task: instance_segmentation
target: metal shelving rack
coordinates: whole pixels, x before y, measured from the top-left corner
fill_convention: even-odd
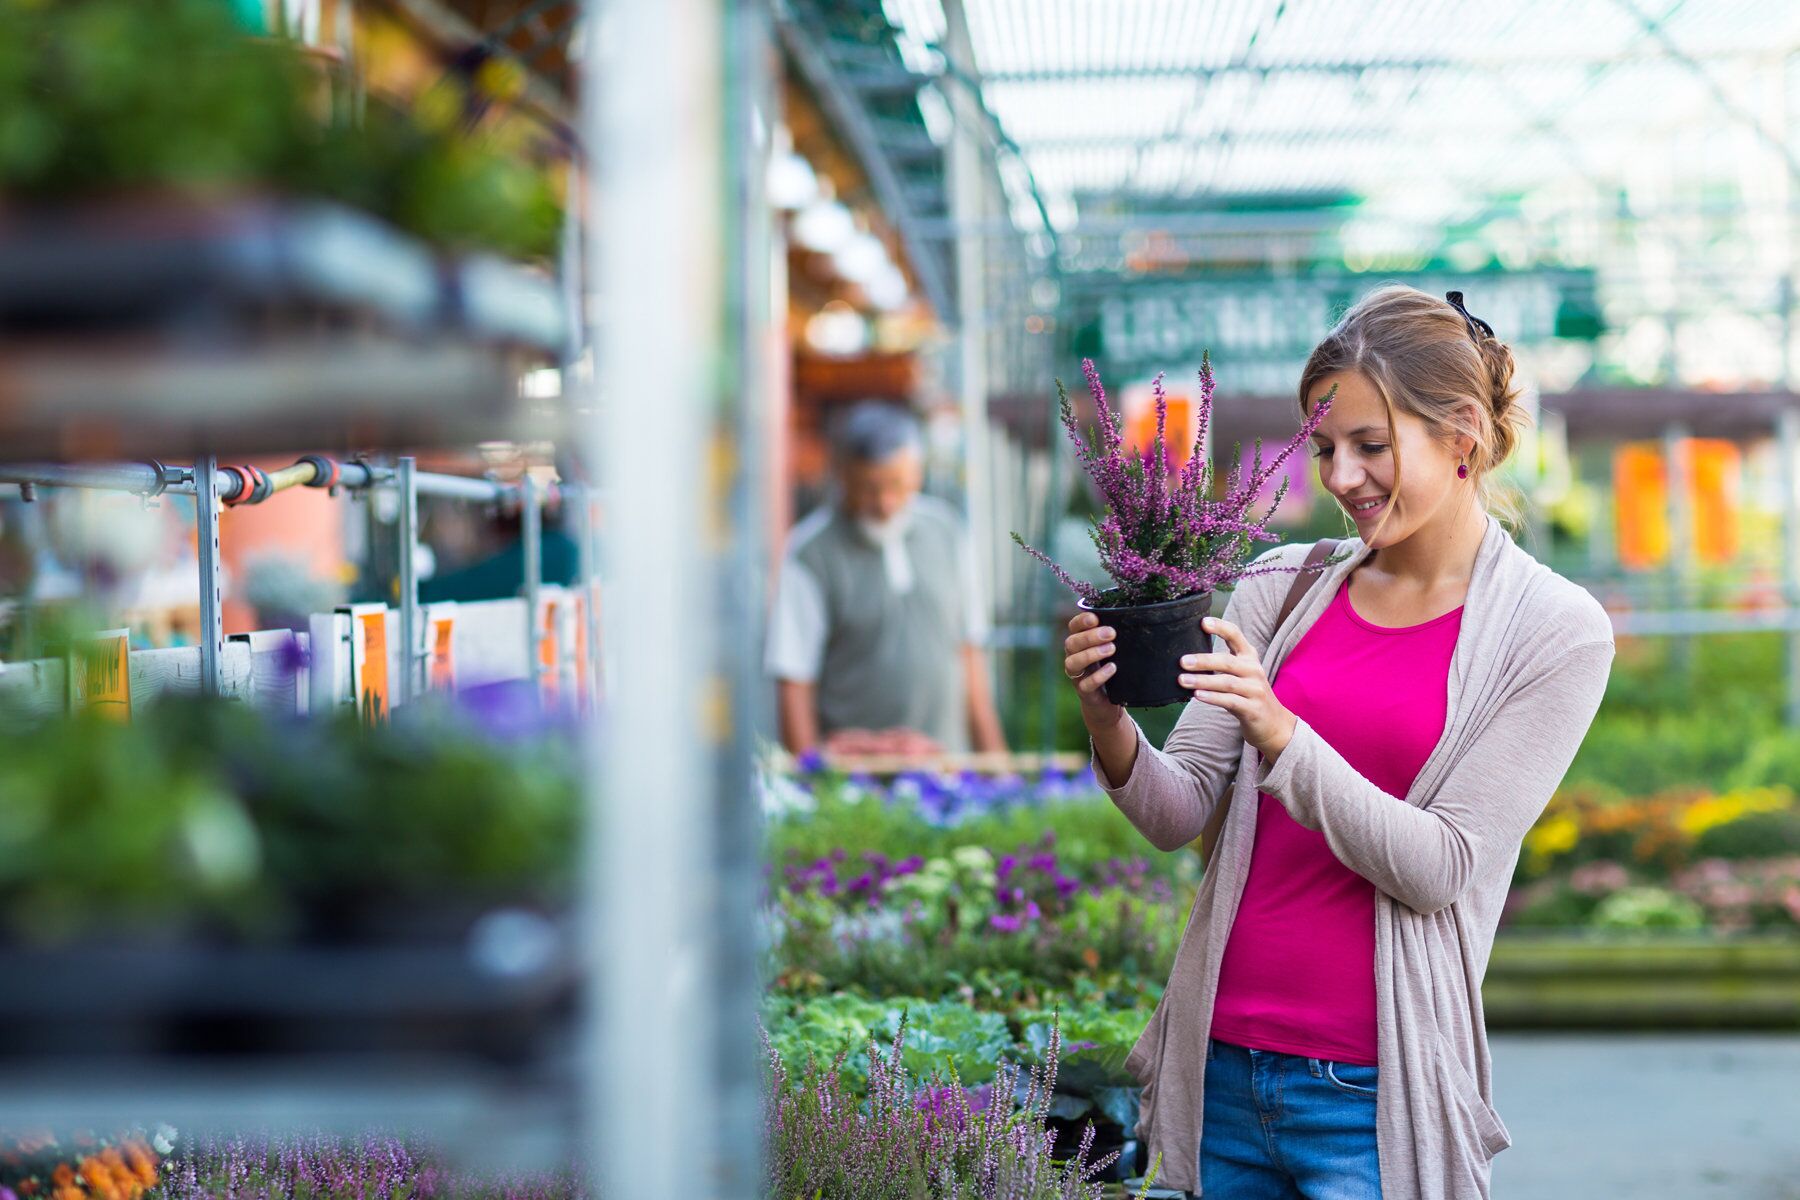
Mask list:
[[[0,1058],[0,1124],[102,1124],[159,1119],[194,1125],[322,1126],[347,1132],[372,1124],[434,1133],[451,1155],[476,1161],[565,1160],[572,1149],[593,1165],[603,1194],[627,1195],[633,1172],[680,1164],[695,1177],[688,1193],[745,1198],[760,1191],[753,915],[757,829],[747,746],[759,680],[727,647],[755,620],[731,574],[731,548],[757,536],[762,396],[727,386],[726,362],[753,368],[770,304],[747,243],[759,208],[768,112],[770,31],[761,4],[591,2],[583,7],[590,44],[581,141],[602,182],[570,229],[568,304],[578,310],[562,357],[580,462],[600,467],[606,490],[570,487],[585,572],[623,581],[604,618],[619,703],[591,716],[583,898],[552,958],[533,974],[482,979],[463,947],[438,947],[420,957],[191,961],[199,976],[169,986],[222,986],[221,1009],[278,1020],[400,1021],[462,1000],[461,1018],[481,1021],[480,1003],[568,1005],[534,1055],[494,1062],[438,1044],[414,1053],[374,1054],[320,1043],[315,1054],[239,1061],[154,1054],[141,1042],[70,1072],[70,1057]],[[0,476],[21,487],[90,486],[194,494],[200,511],[208,689],[218,690],[217,507],[262,485],[207,453],[183,469],[157,464],[20,464]],[[398,489],[405,547],[415,538],[418,494],[521,501],[534,579],[542,492],[531,479],[516,485],[432,475],[407,459],[335,464],[338,487]],[[274,389],[298,362],[263,370],[253,352],[198,393],[273,421],[312,392]],[[383,374],[422,401],[434,386],[458,397],[489,388],[495,359],[450,355],[444,370]],[[175,369],[157,391],[204,425],[190,377]],[[595,293],[632,300],[611,308],[597,344],[583,327]],[[298,463],[269,487],[320,486],[325,469]],[[333,994],[278,986],[296,968],[341,985]],[[402,624],[416,622],[416,580],[402,555]],[[751,195],[742,226],[722,226],[726,191]],[[694,236],[686,247],[644,235],[672,219]],[[370,444],[406,445],[390,433],[431,408],[411,405]],[[636,413],[654,395],[659,425],[650,446]],[[592,521],[601,495],[619,497],[603,531]],[[82,394],[104,392],[106,376],[81,378]],[[113,1000],[132,997],[129,977],[112,981]],[[643,106],[644,95],[683,97],[681,104]],[[339,383],[343,364],[322,364],[326,383]],[[722,173],[728,141],[743,157]],[[42,1012],[28,989],[8,990]],[[48,438],[39,455],[68,448]],[[227,437],[207,450],[235,452]],[[382,362],[404,368],[404,351]]]

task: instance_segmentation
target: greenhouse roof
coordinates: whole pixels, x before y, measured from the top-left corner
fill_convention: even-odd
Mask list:
[[[1785,202],[1784,178],[1800,174],[1788,129],[1794,105],[1790,57],[1800,45],[1800,7],[1789,0],[1532,0],[1485,6],[1447,0],[1220,0],[963,0],[972,61],[953,65],[978,79],[986,104],[1021,151],[1055,226],[1064,231],[1142,211],[1293,208],[1296,200],[1355,207],[1359,219],[1419,230],[1479,220],[1496,199],[1509,203],[1560,188],[1689,204],[1717,197]],[[942,0],[883,0],[910,66],[926,74],[945,67],[946,21]],[[1014,196],[1015,221],[1028,228],[1038,218],[1027,196]]]

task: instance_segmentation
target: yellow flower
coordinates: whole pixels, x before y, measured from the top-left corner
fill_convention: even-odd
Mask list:
[[[1688,805],[1679,818],[1680,829],[1691,838],[1697,837],[1708,829],[1731,822],[1751,814],[1780,811],[1792,805],[1793,795],[1786,788],[1760,787],[1743,789],[1714,796],[1703,797]]]
[[[1579,839],[1580,828],[1576,820],[1568,814],[1558,814],[1541,821],[1528,832],[1525,838],[1526,849],[1542,859],[1572,850]]]

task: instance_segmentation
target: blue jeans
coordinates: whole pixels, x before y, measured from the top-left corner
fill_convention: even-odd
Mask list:
[[[1379,1200],[1381,1193],[1375,1122],[1378,1068],[1248,1048],[1209,1038],[1199,1171],[1203,1200]]]

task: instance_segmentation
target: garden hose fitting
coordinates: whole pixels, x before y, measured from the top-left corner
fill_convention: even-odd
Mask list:
[[[314,469],[314,477],[304,485],[312,488],[329,489],[338,485],[340,473],[338,463],[334,460],[324,456],[315,454],[308,454],[297,459],[296,465],[311,464]]]

